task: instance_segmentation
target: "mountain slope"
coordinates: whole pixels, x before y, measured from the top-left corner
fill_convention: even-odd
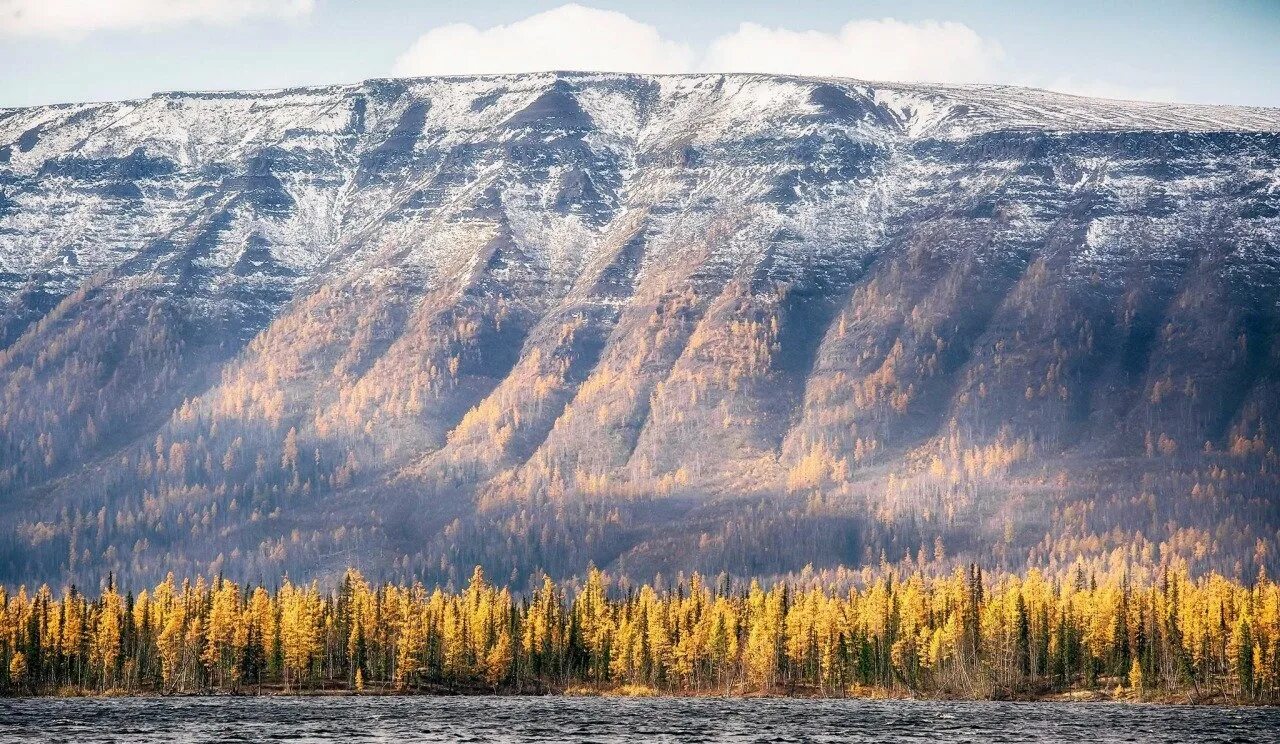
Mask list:
[[[1277,565],[1280,510],[1270,432],[1276,431],[1280,284],[1280,111],[1091,100],[1013,87],[895,85],[750,75],[669,76],[541,74],[409,80],[255,93],[160,94],[144,101],[0,110],[0,503],[13,519],[0,536],[0,580],[219,571],[250,578],[360,564],[376,573],[448,580],[483,562],[494,576],[578,572],[590,561],[641,577],[684,569],[762,574],[882,561],[967,559],[1051,567],[1144,551],[1230,571]]]

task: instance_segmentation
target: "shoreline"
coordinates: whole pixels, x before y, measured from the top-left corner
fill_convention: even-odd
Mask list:
[[[851,690],[842,695],[815,691],[770,692],[754,691],[691,691],[663,690],[628,685],[604,687],[581,686],[505,691],[460,687],[428,686],[415,689],[367,689],[359,691],[346,687],[326,687],[304,690],[289,690],[273,685],[247,690],[206,690],[163,692],[152,690],[64,690],[51,694],[0,696],[0,700],[141,699],[227,698],[403,698],[457,697],[671,699],[690,698],[733,700],[843,700],[887,702],[1036,703],[1069,706],[1078,704],[1151,705],[1184,707],[1269,708],[1280,707],[1280,700],[1241,700],[1220,692],[1164,691],[1134,695],[1128,691],[1088,690],[1071,690],[1041,693],[1011,693],[986,697],[873,689]]]

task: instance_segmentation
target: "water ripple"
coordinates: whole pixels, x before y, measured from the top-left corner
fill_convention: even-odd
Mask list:
[[[458,697],[360,697],[248,698],[48,699],[0,700],[0,742],[37,742],[163,744],[174,742],[472,742],[479,744],[518,742],[787,742],[924,742],[931,744],[970,742],[1172,742],[1280,742],[1280,709],[1244,709],[1096,703],[1048,704],[1044,703],[688,698]]]

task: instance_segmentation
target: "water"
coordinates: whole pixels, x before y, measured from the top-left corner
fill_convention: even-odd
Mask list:
[[[372,697],[248,698],[62,699],[0,700],[0,742],[131,742],[398,742],[926,742],[934,744],[964,742],[1280,742],[1280,709],[1191,707],[1149,705],[769,699],[662,698],[640,699],[553,697]]]

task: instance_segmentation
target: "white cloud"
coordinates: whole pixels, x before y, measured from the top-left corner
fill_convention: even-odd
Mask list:
[[[659,73],[710,72],[750,72],[857,78],[872,81],[911,81],[953,83],[1002,83],[1035,86],[1086,96],[1151,101],[1177,100],[1177,90],[1167,87],[1143,87],[1062,77],[1047,82],[1017,74],[1015,66],[1006,62],[1002,47],[963,23],[931,20],[908,22],[891,18],[852,20],[834,32],[767,27],[747,21],[699,49],[665,37],[654,27],[617,12],[569,4],[508,24],[482,29],[463,23],[429,29],[395,62],[395,75],[450,75],[565,70]]]
[[[417,40],[395,63],[394,72],[400,75],[450,75],[562,70],[660,73],[686,72],[693,67],[693,53],[687,45],[664,39],[656,28],[633,19],[622,13],[569,4],[509,24],[482,29],[466,24],[452,24],[431,29]]]
[[[909,23],[892,19],[851,21],[835,33],[768,28],[754,23],[742,23],[736,31],[714,39],[700,55],[687,45],[663,37],[657,29],[621,13],[569,4],[505,25],[482,29],[463,23],[432,28],[395,62],[394,73],[402,75],[476,74],[558,70],[676,73],[700,70],[711,72],[754,72],[853,77],[875,80],[919,80],[961,82],[989,80],[1002,56],[1000,48],[962,23],[929,21]]]
[[[0,36],[36,36],[75,38],[94,31],[152,29],[191,23],[230,24],[253,16],[295,18],[307,15],[314,9],[314,0],[0,0]]]
[[[704,69],[726,72],[759,72],[846,77],[886,81],[971,82],[991,81],[1003,55],[999,46],[982,38],[977,32],[962,23],[929,21],[909,23],[887,18],[882,20],[856,20],[848,23],[835,33],[769,28],[753,23],[742,23],[735,32],[715,39],[711,44],[702,65]]]

